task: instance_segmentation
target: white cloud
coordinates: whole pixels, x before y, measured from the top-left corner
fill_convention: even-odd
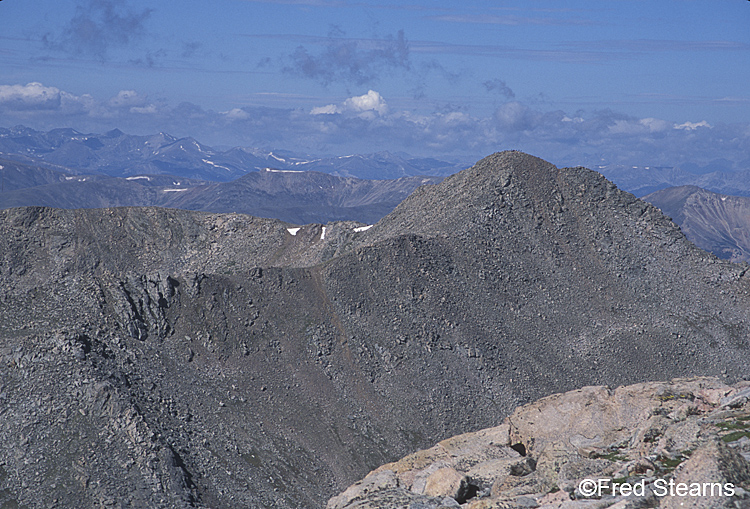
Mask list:
[[[713,128],[707,121],[704,120],[696,123],[688,122],[674,126],[675,129],[685,130],[690,131],[695,130],[700,127]]]
[[[0,86],[0,104],[16,109],[58,109],[61,104],[61,92],[58,88],[52,87],[46,87],[38,82],[32,82],[25,85],[4,85]]]
[[[333,104],[328,105],[314,108],[309,112],[313,115],[330,114],[334,114],[341,113],[341,109],[337,106]]]
[[[648,131],[653,133],[658,132],[662,132],[667,130],[673,126],[668,122],[660,119],[652,118],[639,119],[639,123],[647,129]]]
[[[128,110],[132,113],[143,114],[154,114],[158,112],[157,107],[153,104],[149,104],[148,106],[140,107],[132,107]]]
[[[351,97],[344,102],[344,107],[350,110],[359,112],[372,111],[376,112],[381,115],[387,114],[388,108],[386,102],[378,92],[371,90],[370,89],[366,95]]]
[[[234,108],[230,110],[222,113],[227,119],[232,120],[246,120],[251,116],[247,112],[239,108]]]
[[[609,126],[609,132],[613,134],[638,135],[643,134],[664,132],[672,127],[670,123],[661,119],[651,118],[634,119],[630,118],[626,119],[616,119],[613,124]]]
[[[324,106],[314,108],[309,112],[313,115],[326,115],[348,113],[352,113],[364,119],[373,119],[379,116],[385,116],[388,112],[388,108],[387,104],[380,94],[373,90],[369,90],[366,94],[349,98],[339,105],[331,104]]]
[[[38,82],[32,82],[25,85],[18,84],[12,85],[0,85],[0,108],[8,112],[17,112],[29,115],[59,112],[67,114],[92,114],[96,108],[96,102],[90,95],[86,94],[79,96],[63,91],[55,87],[46,86]]]
[[[524,105],[517,101],[511,101],[500,106],[495,112],[495,119],[500,127],[505,130],[526,130],[533,126],[534,120],[534,112]]]

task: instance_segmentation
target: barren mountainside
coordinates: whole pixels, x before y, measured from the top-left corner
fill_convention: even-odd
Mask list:
[[[665,189],[648,195],[642,198],[658,207],[680,225],[687,238],[703,249],[713,253],[718,257],[736,262],[747,262],[750,258],[750,198],[742,196],[728,196],[715,193],[693,186],[682,186]]]
[[[237,214],[215,214],[153,208],[62,210],[30,207],[0,211],[0,370],[0,498],[34,507],[56,499],[61,506],[242,507],[323,507],[332,496],[377,467],[450,436],[498,425],[514,408],[544,396],[589,385],[614,385],[684,376],[713,375],[729,382],[750,376],[746,360],[750,323],[747,265],[726,263],[692,245],[658,209],[621,191],[597,173],[581,168],[561,169],[524,153],[503,151],[435,185],[421,187],[372,228],[345,222],[301,227]]]

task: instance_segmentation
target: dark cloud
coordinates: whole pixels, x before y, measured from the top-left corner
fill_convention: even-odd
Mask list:
[[[167,52],[163,49],[148,51],[144,56],[134,59],[129,60],[130,63],[136,65],[141,66],[152,67],[156,66],[158,62],[166,56]]]
[[[145,9],[137,11],[130,9],[125,0],[88,0],[77,5],[75,16],[67,24],[61,33],[56,34],[48,33],[43,36],[43,42],[48,49],[58,50],[92,55],[104,60],[111,48],[124,46],[143,36],[146,32],[146,22],[151,15],[152,9]]]
[[[287,74],[311,79],[325,85],[337,82],[358,85],[364,85],[374,83],[382,73],[397,70],[410,70],[412,66],[409,53],[409,44],[402,29],[396,35],[381,39],[355,39],[343,37],[344,33],[337,27],[333,27],[322,52],[314,53],[300,44],[288,58],[283,72]]]
[[[487,91],[490,92],[497,93],[509,99],[515,98],[515,93],[507,85],[504,81],[498,78],[494,78],[496,79],[485,81],[483,84]]]
[[[183,47],[182,51],[181,56],[185,58],[189,58],[195,55],[196,52],[201,48],[202,44],[198,42],[186,42],[188,43],[183,43]]]

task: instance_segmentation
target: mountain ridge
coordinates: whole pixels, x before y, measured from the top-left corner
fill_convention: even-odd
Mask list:
[[[366,180],[308,171],[295,171],[267,169],[248,173],[230,182],[211,182],[182,178],[169,175],[137,175],[124,178],[99,175],[68,175],[64,173],[0,159],[0,168],[5,192],[0,193],[0,208],[24,206],[44,206],[56,208],[101,208],[121,206],[156,206],[216,212],[239,212],[261,217],[274,217],[291,223],[300,224],[353,220],[372,225],[389,212],[418,186],[440,182],[440,177],[404,177],[393,180]]]
[[[21,126],[10,129],[0,127],[0,155],[29,164],[36,164],[54,169],[69,167],[78,173],[100,173],[116,177],[124,177],[147,174],[170,174],[178,177],[221,182],[231,181],[247,173],[270,167],[291,170],[305,170],[318,171],[344,177],[353,177],[365,179],[392,179],[410,176],[433,175],[443,176],[465,168],[465,165],[428,158],[403,157],[386,152],[333,157],[322,157],[293,154],[278,156],[281,151],[236,147],[226,150],[218,150],[203,144],[190,137],[178,138],[165,133],[150,135],[129,135],[115,129],[103,135],[81,133],[72,129],[54,129],[45,133]]]

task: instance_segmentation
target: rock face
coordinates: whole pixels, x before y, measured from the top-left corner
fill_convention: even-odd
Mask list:
[[[750,260],[750,198],[741,196],[728,196],[715,193],[693,186],[682,186],[662,190],[645,196],[644,200],[658,207],[681,227],[687,238],[703,249],[712,253],[721,258],[736,262],[746,262]]]
[[[285,223],[236,214],[213,214],[150,208],[79,210],[24,208],[0,211],[0,494],[7,503],[40,507],[55,499],[60,506],[318,507],[378,466],[457,434],[495,426],[518,406],[548,395],[587,386],[710,375],[732,384],[750,375],[747,357],[750,328],[750,287],[746,265],[725,262],[695,247],[656,208],[620,191],[598,174],[582,168],[561,169],[524,153],[497,153],[437,185],[421,187],[381,221],[367,230],[359,223],[310,224],[297,230]],[[469,499],[473,489],[456,465],[419,480],[440,501],[445,486],[454,497]],[[530,461],[506,451],[491,458],[514,472],[541,471]]]
[[[379,468],[328,502],[327,509],[403,507],[435,508],[456,507],[476,509],[536,507],[553,508],[570,507],[750,507],[750,423],[750,382],[728,386],[714,378],[699,378],[646,383],[612,389],[603,386],[589,387],[548,397],[515,410],[500,426],[457,436]],[[634,485],[633,493],[612,490],[613,483]],[[592,489],[587,480],[604,480],[601,491]]]

